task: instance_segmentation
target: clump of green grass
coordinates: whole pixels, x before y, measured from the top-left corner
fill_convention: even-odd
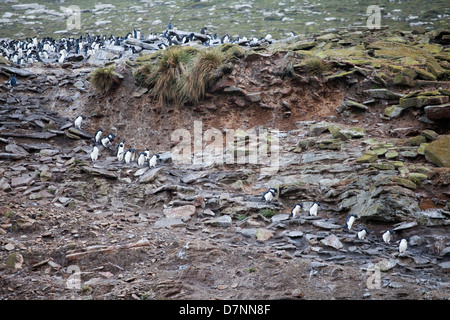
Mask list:
[[[318,57],[310,57],[306,59],[305,59],[304,63],[306,72],[311,75],[321,76],[323,73],[329,70],[329,66],[327,62],[326,62],[322,59]]]
[[[105,93],[111,90],[121,83],[120,82],[123,76],[114,71],[114,65],[110,65],[112,66],[102,67],[98,68],[91,72],[91,73],[88,77],[88,79],[91,84],[97,91],[101,93]]]
[[[270,219],[272,217],[277,214],[277,212],[273,210],[267,209],[262,209],[259,213],[266,218]]]
[[[133,74],[138,85],[146,87],[150,89],[150,94],[157,99],[160,105],[167,105],[172,104],[179,105],[186,102],[198,103],[204,96],[209,87],[222,76],[230,71],[230,66],[224,64],[225,54],[218,48],[210,49],[210,48],[200,51],[191,47],[171,46],[162,52],[162,54],[154,54],[150,57],[143,57],[140,61],[136,63],[137,67]]]
[[[138,67],[136,69],[133,74],[134,77],[138,85],[144,87],[151,87],[154,81],[154,73],[156,72],[157,68],[155,64],[151,62],[147,62],[147,63],[142,64]]]
[[[186,99],[195,103],[201,100],[204,96],[207,89],[222,75],[218,71],[225,57],[221,51],[214,49],[205,49],[197,54],[191,66],[183,79],[183,84],[181,89]]]
[[[158,100],[161,105],[166,105],[172,103],[177,104],[181,103],[184,95],[182,93],[182,76],[186,71],[189,64],[197,52],[197,51],[191,48],[186,48],[175,46],[166,49],[158,63],[156,71],[151,73],[148,79],[148,86],[152,88],[151,92]]]

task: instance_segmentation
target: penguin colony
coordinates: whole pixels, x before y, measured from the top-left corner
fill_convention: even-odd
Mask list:
[[[151,157],[149,148],[142,152],[141,151],[137,157],[136,154],[136,150],[132,148],[125,150],[125,140],[122,140],[117,146],[115,154],[119,162],[129,164],[136,161],[139,166],[144,166],[147,161],[150,168],[155,167],[160,156],[157,154],[153,154]],[[99,146],[103,146],[104,150],[105,149],[111,150],[115,136],[112,132],[107,135],[102,137],[103,133],[103,129],[99,128],[96,132],[93,139],[93,147],[90,156],[92,163],[95,163],[98,159],[100,155],[100,151]],[[82,131],[81,126],[84,119],[83,115],[78,115],[74,121],[74,127]]]
[[[263,193],[261,200],[269,203],[275,200],[278,190],[275,188],[270,188]],[[295,219],[296,216],[300,215],[300,213],[306,209],[304,203],[298,203],[293,206],[289,215],[288,219]],[[347,217],[342,229],[347,232],[351,230],[358,216],[354,214],[347,215]],[[318,209],[323,205],[319,202],[313,202],[309,209],[309,216],[318,216]],[[367,228],[363,227],[357,231],[356,236],[359,240],[364,240],[370,232]],[[382,238],[385,244],[390,244],[391,239],[394,233],[393,230],[389,229],[383,233]],[[404,255],[406,251],[408,242],[405,238],[400,241],[398,250],[400,255]]]
[[[69,60],[87,60],[90,56],[94,56],[98,50],[104,49],[108,46],[120,46],[124,48],[124,53],[120,54],[119,59],[124,55],[136,53],[135,46],[126,41],[132,39],[136,39],[143,43],[151,45],[154,50],[165,49],[170,46],[175,45],[187,45],[191,42],[201,43],[205,46],[210,47],[216,46],[227,43],[237,44],[243,46],[255,47],[276,42],[270,34],[260,38],[253,37],[251,38],[225,35],[220,38],[217,33],[213,34],[208,33],[206,27],[202,28],[199,33],[190,32],[190,33],[179,32],[176,26],[169,23],[166,30],[160,34],[156,33],[150,33],[147,37],[139,30],[134,30],[130,32],[124,37],[116,37],[112,35],[109,38],[104,35],[98,36],[92,36],[87,34],[78,38],[69,37],[56,40],[50,37],[46,37],[40,40],[35,37],[23,40],[3,39],[0,42],[0,55],[17,65],[24,65],[38,62],[45,63],[63,63]],[[295,33],[291,32],[291,37],[295,37]]]

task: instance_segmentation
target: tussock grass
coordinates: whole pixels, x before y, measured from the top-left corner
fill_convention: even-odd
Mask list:
[[[306,72],[311,75],[321,76],[324,72],[328,71],[330,67],[329,64],[319,57],[310,57],[305,59],[304,63]]]
[[[123,77],[119,74],[114,71],[115,65],[110,65],[112,66],[98,68],[91,72],[91,73],[88,77],[88,79],[91,84],[97,91],[101,93],[105,93],[116,87],[120,82]]]
[[[185,102],[199,102],[204,96],[209,87],[223,75],[228,70],[224,64],[225,55],[220,49],[214,48],[210,48],[202,50],[198,50],[191,47],[176,46],[172,46],[161,52],[163,54],[153,54],[152,57],[144,57],[140,59],[133,74],[138,85],[146,87],[150,89],[150,93],[162,106],[171,104],[180,105]]]
[[[221,66],[224,59],[224,55],[221,51],[214,49],[205,49],[197,54],[192,64],[183,79],[183,85],[182,90],[185,98],[190,101],[196,103],[203,98],[207,89],[222,75],[218,71],[219,67]]]

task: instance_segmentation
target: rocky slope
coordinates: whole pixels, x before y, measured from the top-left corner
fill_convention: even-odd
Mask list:
[[[322,35],[309,39],[250,50],[234,62],[232,72],[218,81],[199,104],[161,107],[153,101],[146,88],[137,87],[133,77],[134,61],[117,61],[115,70],[124,77],[116,91],[98,95],[86,79],[96,66],[77,62],[51,66],[35,65],[22,70],[21,85],[11,90],[2,84],[0,119],[0,296],[4,299],[449,299],[449,240],[450,193],[448,103],[450,92],[448,38],[447,32],[375,33],[361,31]],[[171,140],[172,131],[184,128],[194,136],[194,121],[202,121],[203,131],[216,127],[225,137],[227,130],[272,129],[271,138],[257,147],[277,146],[279,168],[276,174],[263,173],[261,164],[176,164],[170,156],[176,143]],[[92,136],[99,127],[116,135],[115,145],[124,138],[128,146],[162,154],[157,168],[119,163],[111,150],[101,149],[98,162],[91,164]],[[309,56],[321,57],[327,66],[312,73],[307,64]],[[269,186],[279,189],[279,195],[272,204],[259,200]],[[293,205],[304,201],[306,210],[294,219],[287,218]],[[307,210],[314,200],[323,203],[317,217],[308,216]],[[348,214],[359,215],[350,232],[342,229]],[[77,114],[86,115],[81,131],[72,127]],[[384,243],[380,237],[388,229],[395,230],[391,244]],[[407,237],[409,245],[405,254],[398,254],[398,242]],[[358,239],[355,232],[364,227],[371,231],[365,240]],[[239,146],[224,144],[224,151],[238,151]],[[1,65],[4,83],[11,67]]]

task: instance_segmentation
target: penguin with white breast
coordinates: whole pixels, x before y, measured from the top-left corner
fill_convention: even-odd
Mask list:
[[[146,152],[143,152],[139,153],[139,156],[137,160],[138,165],[140,166],[144,165],[146,156],[145,153]]]
[[[114,141],[115,136],[114,134],[110,133],[109,135],[101,139],[101,141],[102,145],[106,148],[109,148],[112,144],[113,139]]]
[[[356,218],[358,218],[357,215],[353,214],[351,214],[347,216],[346,221],[343,227],[345,229],[349,231],[350,231],[352,227],[354,222],[355,222]]]
[[[107,137],[103,137],[101,140],[101,144],[106,148],[110,148],[109,147],[111,144],[111,140],[110,142],[109,136],[105,136]]]
[[[91,158],[92,163],[93,163],[98,160],[99,150],[96,144],[94,144],[93,149],[91,152],[90,156]]]
[[[103,131],[102,127],[101,129],[100,127],[95,134],[94,141],[95,139],[95,143],[100,143],[101,138]]]
[[[125,152],[124,147],[125,140],[124,140],[120,142],[117,148],[117,157],[118,161],[122,162],[123,161]]]
[[[149,167],[151,168],[156,166],[157,162],[157,160],[161,157],[157,154],[153,154],[149,159]]]
[[[270,203],[271,202],[272,202],[276,195],[278,191],[276,188],[269,188],[268,190],[264,192],[262,198],[260,199]]]
[[[136,155],[136,150],[133,148],[129,149],[131,150],[131,162],[135,161]]]
[[[407,238],[406,240],[405,238],[401,240],[399,246],[399,252],[402,256],[406,251],[407,247],[408,242],[407,244]]]
[[[145,156],[145,160],[148,161],[150,157],[150,149],[147,147],[145,151],[144,150]]]
[[[82,115],[80,115],[75,119],[74,124],[75,128],[79,129],[80,130],[81,130],[81,126],[83,119],[84,119]]]
[[[126,151],[124,155],[124,161],[127,165],[128,164],[131,162],[131,157],[132,153],[131,149],[130,149]]]
[[[289,220],[291,218],[295,218],[298,213],[299,215],[299,212],[303,209],[303,205],[302,203],[299,203],[295,204],[291,210],[291,212],[289,216]]]
[[[310,207],[309,211],[309,215],[312,216],[317,216],[318,212],[318,208],[322,206],[321,205],[319,202],[314,202],[312,206]]]
[[[357,232],[357,235],[358,239],[363,240],[364,240],[369,233],[369,230],[365,229],[367,228],[362,228],[361,230]]]
[[[384,234],[383,232],[382,238],[385,243],[389,244],[391,240],[391,236],[393,235],[393,231],[391,230],[387,230]]]

